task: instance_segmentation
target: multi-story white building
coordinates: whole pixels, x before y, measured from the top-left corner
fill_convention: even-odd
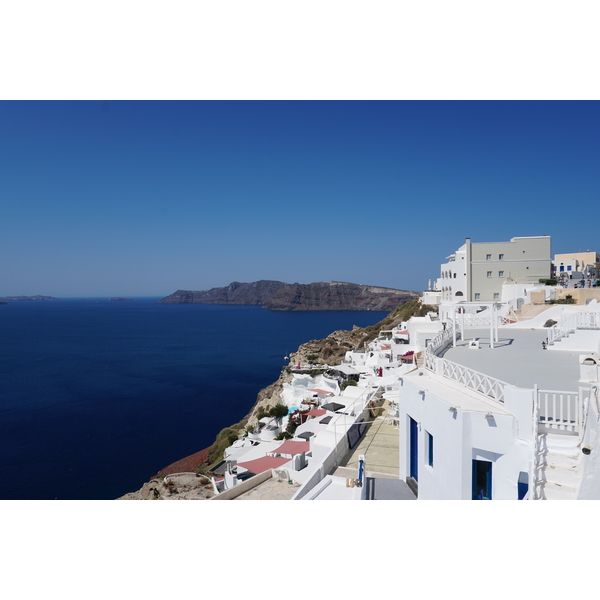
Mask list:
[[[585,499],[600,497],[600,456],[596,456],[600,439],[598,412],[600,364],[600,307],[595,300],[586,307],[553,306],[530,322],[501,327],[500,343],[490,344],[489,330],[469,328],[462,340],[453,332],[451,323],[427,348],[422,366],[401,376],[399,390],[400,475],[421,499]],[[549,317],[558,323],[552,328],[543,327]]]
[[[437,282],[437,289],[442,292],[442,302],[483,302],[500,301],[502,297],[502,287],[504,283],[538,283],[540,279],[551,278],[551,236],[537,236],[535,237],[515,237],[507,242],[496,242],[474,243],[468,238],[463,246],[447,258],[448,262],[441,265],[441,272]]]

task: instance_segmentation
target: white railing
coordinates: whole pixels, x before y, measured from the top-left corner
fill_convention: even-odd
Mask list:
[[[533,455],[530,466],[529,481],[529,487],[526,499],[531,500],[536,500],[538,497],[538,487],[541,477],[540,477],[542,450],[540,446],[541,442],[538,423],[539,419],[539,402],[534,401],[533,406],[533,423],[534,427],[533,434]],[[538,389],[537,385],[534,385],[534,398],[538,398]]]
[[[549,328],[548,337],[548,343],[551,344],[564,338],[569,336],[569,334],[575,332],[577,327],[577,319],[578,313],[574,313],[566,316],[561,316],[560,322]]]
[[[582,408],[578,393],[576,392],[549,390],[538,390],[537,400],[538,426],[538,430],[555,433],[573,433],[578,434],[581,430],[582,416]]]
[[[436,370],[436,355],[432,352],[428,351],[429,346],[424,353],[423,366],[427,369],[433,372],[437,371]]]
[[[458,322],[462,322],[465,327],[489,327],[491,323],[491,317],[487,317],[465,316],[464,317],[460,316]],[[502,319],[498,316],[496,320],[499,325],[502,324]]]
[[[506,383],[448,360],[442,358],[438,358],[439,374],[447,378],[458,382],[490,399],[500,403],[504,403],[504,387]]]
[[[578,329],[600,329],[600,312],[585,312],[580,312],[574,313],[567,315],[562,315],[559,323],[549,328],[548,337],[548,343],[551,344],[564,338],[575,332]]]
[[[445,330],[436,336],[425,350],[424,367],[449,379],[456,381],[494,401],[504,403],[504,382],[437,356],[453,341],[453,327],[450,323]],[[456,332],[458,340],[461,333]]]
[[[425,362],[427,362],[427,355],[431,355],[433,357],[438,355],[445,350],[448,345],[453,342],[453,325],[449,322],[446,329],[439,333],[429,344],[425,350],[425,356],[426,354]],[[457,340],[460,339],[460,333],[457,331]],[[435,365],[434,367],[430,370],[435,370]]]

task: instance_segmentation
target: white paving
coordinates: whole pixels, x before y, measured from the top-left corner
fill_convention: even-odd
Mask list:
[[[552,389],[570,391],[577,391],[579,376],[579,351],[543,350],[542,343],[547,337],[547,330],[499,329],[499,342],[495,343],[495,348],[490,348],[490,333],[489,329],[469,329],[465,331],[465,340],[458,341],[456,348],[451,347],[444,353],[444,358],[518,387],[531,388],[536,384],[543,389]],[[480,349],[469,349],[466,343],[477,338],[480,342]]]

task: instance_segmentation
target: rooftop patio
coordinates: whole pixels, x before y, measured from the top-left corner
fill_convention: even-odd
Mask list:
[[[450,346],[444,354],[443,358],[518,387],[531,388],[536,384],[540,387],[547,389],[574,391],[578,390],[579,370],[578,358],[580,351],[542,349],[542,342],[546,340],[547,332],[543,330],[512,329],[508,327],[499,329],[499,341],[494,343],[495,348],[490,348],[490,329],[469,329],[465,331],[465,339],[458,341],[455,348]],[[468,342],[474,339],[480,341],[480,349],[468,348]]]

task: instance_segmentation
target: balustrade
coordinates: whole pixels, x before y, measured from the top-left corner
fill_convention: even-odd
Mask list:
[[[537,400],[538,427],[542,431],[557,433],[559,432],[570,433],[579,433],[581,428],[581,406],[578,393],[574,392],[550,390],[539,390]]]
[[[504,403],[504,389],[505,383],[499,380],[445,359],[438,359],[439,363],[440,374],[447,378],[458,382],[490,399],[500,403]]]

